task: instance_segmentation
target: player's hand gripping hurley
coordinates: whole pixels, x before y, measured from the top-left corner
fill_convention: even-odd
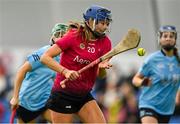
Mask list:
[[[92,67],[97,64],[98,64],[103,61],[114,56],[118,54],[129,50],[132,49],[136,48],[139,44],[141,37],[140,32],[138,30],[134,29],[129,29],[128,32],[122,40],[120,40],[120,42],[110,51],[104,55],[92,62],[78,71],[80,73],[81,73],[86,70]],[[62,81],[61,80],[60,84],[62,88],[65,88],[65,82],[69,80],[68,79],[66,79]]]

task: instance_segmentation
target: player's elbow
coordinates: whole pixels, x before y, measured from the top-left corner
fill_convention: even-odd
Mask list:
[[[133,77],[132,82],[132,84],[137,87],[140,87],[142,85],[142,81],[144,77],[142,74],[138,73]]]
[[[133,77],[132,82],[133,85],[136,86],[136,82],[135,77]]]

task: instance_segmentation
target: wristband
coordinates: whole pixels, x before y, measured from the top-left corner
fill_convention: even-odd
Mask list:
[[[141,85],[144,86],[148,86],[149,80],[149,78],[145,77],[142,81]]]
[[[63,73],[66,69],[67,68],[63,68],[60,74],[63,75],[65,75]]]

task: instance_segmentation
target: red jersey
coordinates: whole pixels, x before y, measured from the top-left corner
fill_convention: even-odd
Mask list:
[[[92,62],[106,53],[111,50],[111,43],[110,39],[106,36],[103,38],[99,39],[95,41],[85,42],[83,42],[82,37],[81,35],[77,34],[76,30],[74,29],[69,32],[62,38],[57,41],[56,43],[60,48],[62,51],[61,55],[60,64],[70,70],[75,70],[77,71]],[[94,84],[96,79],[98,66],[97,65],[81,73],[80,77],[76,80],[72,81],[67,81],[66,83],[66,87],[61,89],[60,82],[65,79],[65,77],[58,73],[55,80],[53,88],[53,91],[60,91],[77,95],[85,94],[89,92],[92,88]]]

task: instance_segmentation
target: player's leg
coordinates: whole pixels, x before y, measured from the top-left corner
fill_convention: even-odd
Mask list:
[[[49,109],[48,109],[44,111],[42,115],[44,119],[48,121],[48,122],[52,122],[50,111]]]
[[[141,123],[145,123],[143,124],[148,123],[158,123],[158,117],[157,113],[153,110],[148,108],[142,108],[141,107],[140,112]]]
[[[151,116],[143,116],[145,117],[141,118],[141,123],[144,124],[150,123],[157,124],[158,122],[158,121],[155,117]]]
[[[19,106],[16,111],[17,116],[18,120],[17,118],[18,123],[31,123],[35,122],[35,119],[40,115],[41,115],[45,108],[40,109],[36,111],[31,111],[21,106]]]
[[[65,114],[56,112],[51,110],[51,115],[53,124],[54,123],[72,123],[73,119],[73,114]]]
[[[83,106],[78,113],[79,116],[82,121],[86,123],[106,123],[106,121],[103,114],[96,101],[94,100],[90,100],[92,101],[89,101],[85,104]]]
[[[141,118],[141,122],[144,123],[149,123],[147,122],[152,123],[169,123],[169,122],[171,115],[163,115],[156,113],[155,115],[149,116],[145,116]]]
[[[22,119],[21,118],[17,118],[17,124],[21,124],[24,123]]]
[[[62,92],[52,92],[47,102],[46,106],[50,109],[52,121],[54,123],[71,123],[73,122],[73,118],[74,112],[75,114],[78,110],[78,109],[75,104],[78,99],[77,99],[72,96]],[[74,100],[75,99],[77,100]]]

